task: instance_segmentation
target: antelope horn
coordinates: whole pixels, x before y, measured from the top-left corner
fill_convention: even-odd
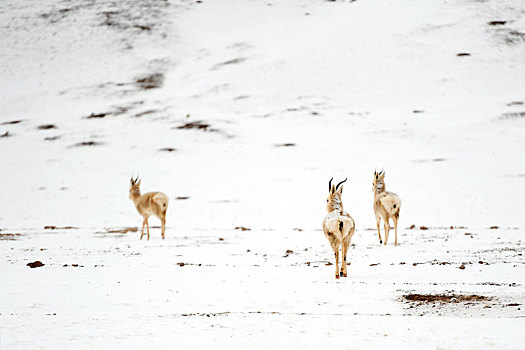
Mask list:
[[[331,185],[332,187],[331,183],[333,179],[333,177],[332,177],[329,182],[329,192],[331,189]]]
[[[133,174],[131,178],[130,177],[130,182],[133,183],[134,183],[133,176]]]
[[[383,174],[384,170],[385,169],[382,169],[379,174],[379,175]]]
[[[347,181],[347,178],[344,179],[346,180],[341,181],[338,185],[337,183],[336,190],[337,190],[340,185]]]

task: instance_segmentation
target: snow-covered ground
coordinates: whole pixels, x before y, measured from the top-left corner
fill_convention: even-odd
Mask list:
[[[197,347],[375,348],[416,346],[426,348],[523,348],[525,344],[525,273],[521,237],[525,231],[522,220],[525,195],[525,6],[521,0],[451,1],[384,1],[260,0],[186,1],[7,0],[0,3],[0,156],[2,192],[0,199],[0,348]],[[348,278],[333,279],[333,255],[320,229],[324,213],[328,179],[348,178],[342,200],[356,222]],[[117,233],[108,231],[140,225],[141,220],[127,194],[131,174],[142,176],[142,191],[161,190],[170,197],[165,241],[155,227],[150,241],[139,241],[137,232]],[[399,245],[379,246],[372,207],[372,175],[376,167],[386,169],[386,188],[402,196]],[[488,299],[475,302],[408,302],[404,294],[476,294]],[[40,259],[46,266],[30,269],[26,263]]]

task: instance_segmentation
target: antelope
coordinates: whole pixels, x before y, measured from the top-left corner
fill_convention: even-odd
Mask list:
[[[382,218],[384,223],[385,237],[384,245],[388,244],[387,243],[390,227],[389,219],[392,218],[395,230],[395,244],[397,247],[397,228],[401,205],[401,200],[399,196],[394,193],[386,191],[384,181],[385,173],[383,169],[380,172],[374,171],[374,177],[372,190],[374,193],[374,202],[373,206],[376,219],[377,228],[380,244],[383,244],[380,232],[380,222]]]
[[[326,207],[328,212],[323,221],[323,230],[324,234],[330,243],[335,255],[336,267],[335,274],[335,278],[338,279],[343,276],[347,278],[347,270],[346,259],[351,240],[355,230],[355,223],[351,216],[343,210],[343,206],[341,198],[343,188],[342,184],[348,179],[343,180],[335,186],[331,184],[333,177],[329,182],[329,193]],[[339,270],[339,247],[342,246],[342,264],[340,272]]]
[[[140,239],[142,239],[144,234],[144,227],[146,224],[147,230],[147,241],[150,237],[148,218],[153,214],[161,220],[161,229],[162,239],[165,239],[165,232],[166,214],[168,203],[168,196],[161,192],[151,192],[141,195],[140,188],[141,181],[138,177],[135,179],[131,178],[130,182],[131,182],[129,193],[129,198],[133,201],[138,212],[143,217],[143,221]]]

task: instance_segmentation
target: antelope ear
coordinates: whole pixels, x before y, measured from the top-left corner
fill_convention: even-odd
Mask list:
[[[332,185],[330,193],[332,195],[334,195],[335,191],[335,187],[336,186]]]
[[[343,185],[342,184],[338,190],[338,193],[341,194],[342,194],[343,189]]]
[[[380,174],[381,179],[384,179],[385,175],[385,171],[383,170]]]
[[[131,185],[134,185],[134,181],[132,177],[130,180]]]
[[[140,186],[141,182],[141,179],[139,179],[136,183],[136,185]]]

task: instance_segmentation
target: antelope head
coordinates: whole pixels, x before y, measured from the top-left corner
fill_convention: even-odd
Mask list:
[[[374,176],[373,183],[372,192],[379,193],[383,192],[385,191],[385,187],[384,180],[385,174],[384,170],[379,171],[381,172],[374,171]]]
[[[132,176],[130,180],[129,198],[132,199],[140,196],[140,188],[141,178],[140,180],[138,176],[134,180]]]
[[[343,188],[342,184],[348,180],[346,179],[342,181],[336,185],[337,186],[333,185],[332,184],[333,177],[329,182],[329,194],[327,200],[327,212],[331,212],[335,210],[343,210],[343,206],[341,198]]]

